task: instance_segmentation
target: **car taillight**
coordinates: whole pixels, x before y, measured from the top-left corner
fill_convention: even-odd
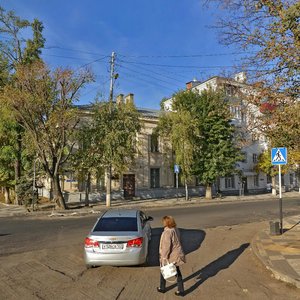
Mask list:
[[[98,241],[91,239],[87,237],[85,240],[85,247],[88,248],[95,247],[99,247],[100,245]]]
[[[143,242],[143,237],[139,237],[141,238],[138,238],[131,240],[127,242],[127,247],[141,247]]]

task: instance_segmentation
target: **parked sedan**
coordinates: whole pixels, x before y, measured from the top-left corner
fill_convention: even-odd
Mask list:
[[[151,238],[151,227],[149,223],[153,218],[149,216],[149,217],[143,212],[139,210],[127,209],[129,210],[110,210],[106,212],[99,218],[91,231],[85,240],[84,253],[85,262],[88,267],[94,266],[109,265],[121,266],[130,265],[138,265],[146,262],[148,253],[148,244]]]

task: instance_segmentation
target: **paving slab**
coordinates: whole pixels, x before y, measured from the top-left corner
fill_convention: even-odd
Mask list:
[[[265,266],[274,274],[275,278],[291,284],[300,289],[300,215],[287,218],[283,221],[284,234],[280,235],[271,235],[268,229],[258,232],[253,241],[252,242],[254,252]]]

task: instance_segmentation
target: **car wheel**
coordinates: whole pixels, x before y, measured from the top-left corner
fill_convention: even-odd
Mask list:
[[[93,265],[86,265],[86,269],[91,269],[96,267]]]

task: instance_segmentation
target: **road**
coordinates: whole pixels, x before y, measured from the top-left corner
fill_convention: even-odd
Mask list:
[[[157,259],[157,250],[161,227],[160,220],[163,215],[173,215],[182,231],[182,236],[188,262],[182,269],[187,291],[186,299],[284,299],[288,294],[290,299],[300,299],[300,295],[292,288],[272,278],[252,253],[250,244],[255,233],[268,225],[266,221],[276,218],[278,214],[278,201],[271,200],[236,203],[229,203],[210,205],[195,205],[188,207],[164,208],[147,210],[148,214],[154,217],[153,226],[153,238],[150,252],[149,267],[101,267],[86,271],[82,256],[82,246],[84,238],[96,220],[97,216],[77,217],[50,219],[46,217],[34,219],[22,218],[0,218],[0,294],[2,299],[173,299],[174,288],[164,295],[157,294],[155,290],[159,275]],[[283,203],[285,216],[299,213],[300,199],[289,199]]]
[[[45,217],[41,219],[21,218],[0,218],[0,234],[2,243],[0,250],[0,256],[9,254],[62,246],[68,241],[72,241],[75,239],[80,243],[96,221],[97,215],[90,215],[90,216],[79,218],[75,217],[67,218],[52,219]],[[149,209],[147,213],[155,218],[152,227],[161,227],[161,218],[165,215],[172,215],[176,220],[179,227],[186,228],[206,229],[221,226],[227,226],[271,220],[278,217],[278,201],[274,200],[261,201],[215,204],[206,204],[183,207]],[[300,210],[300,198],[295,199],[287,199],[283,205],[284,216],[299,214]],[[33,240],[38,242],[31,243]]]

